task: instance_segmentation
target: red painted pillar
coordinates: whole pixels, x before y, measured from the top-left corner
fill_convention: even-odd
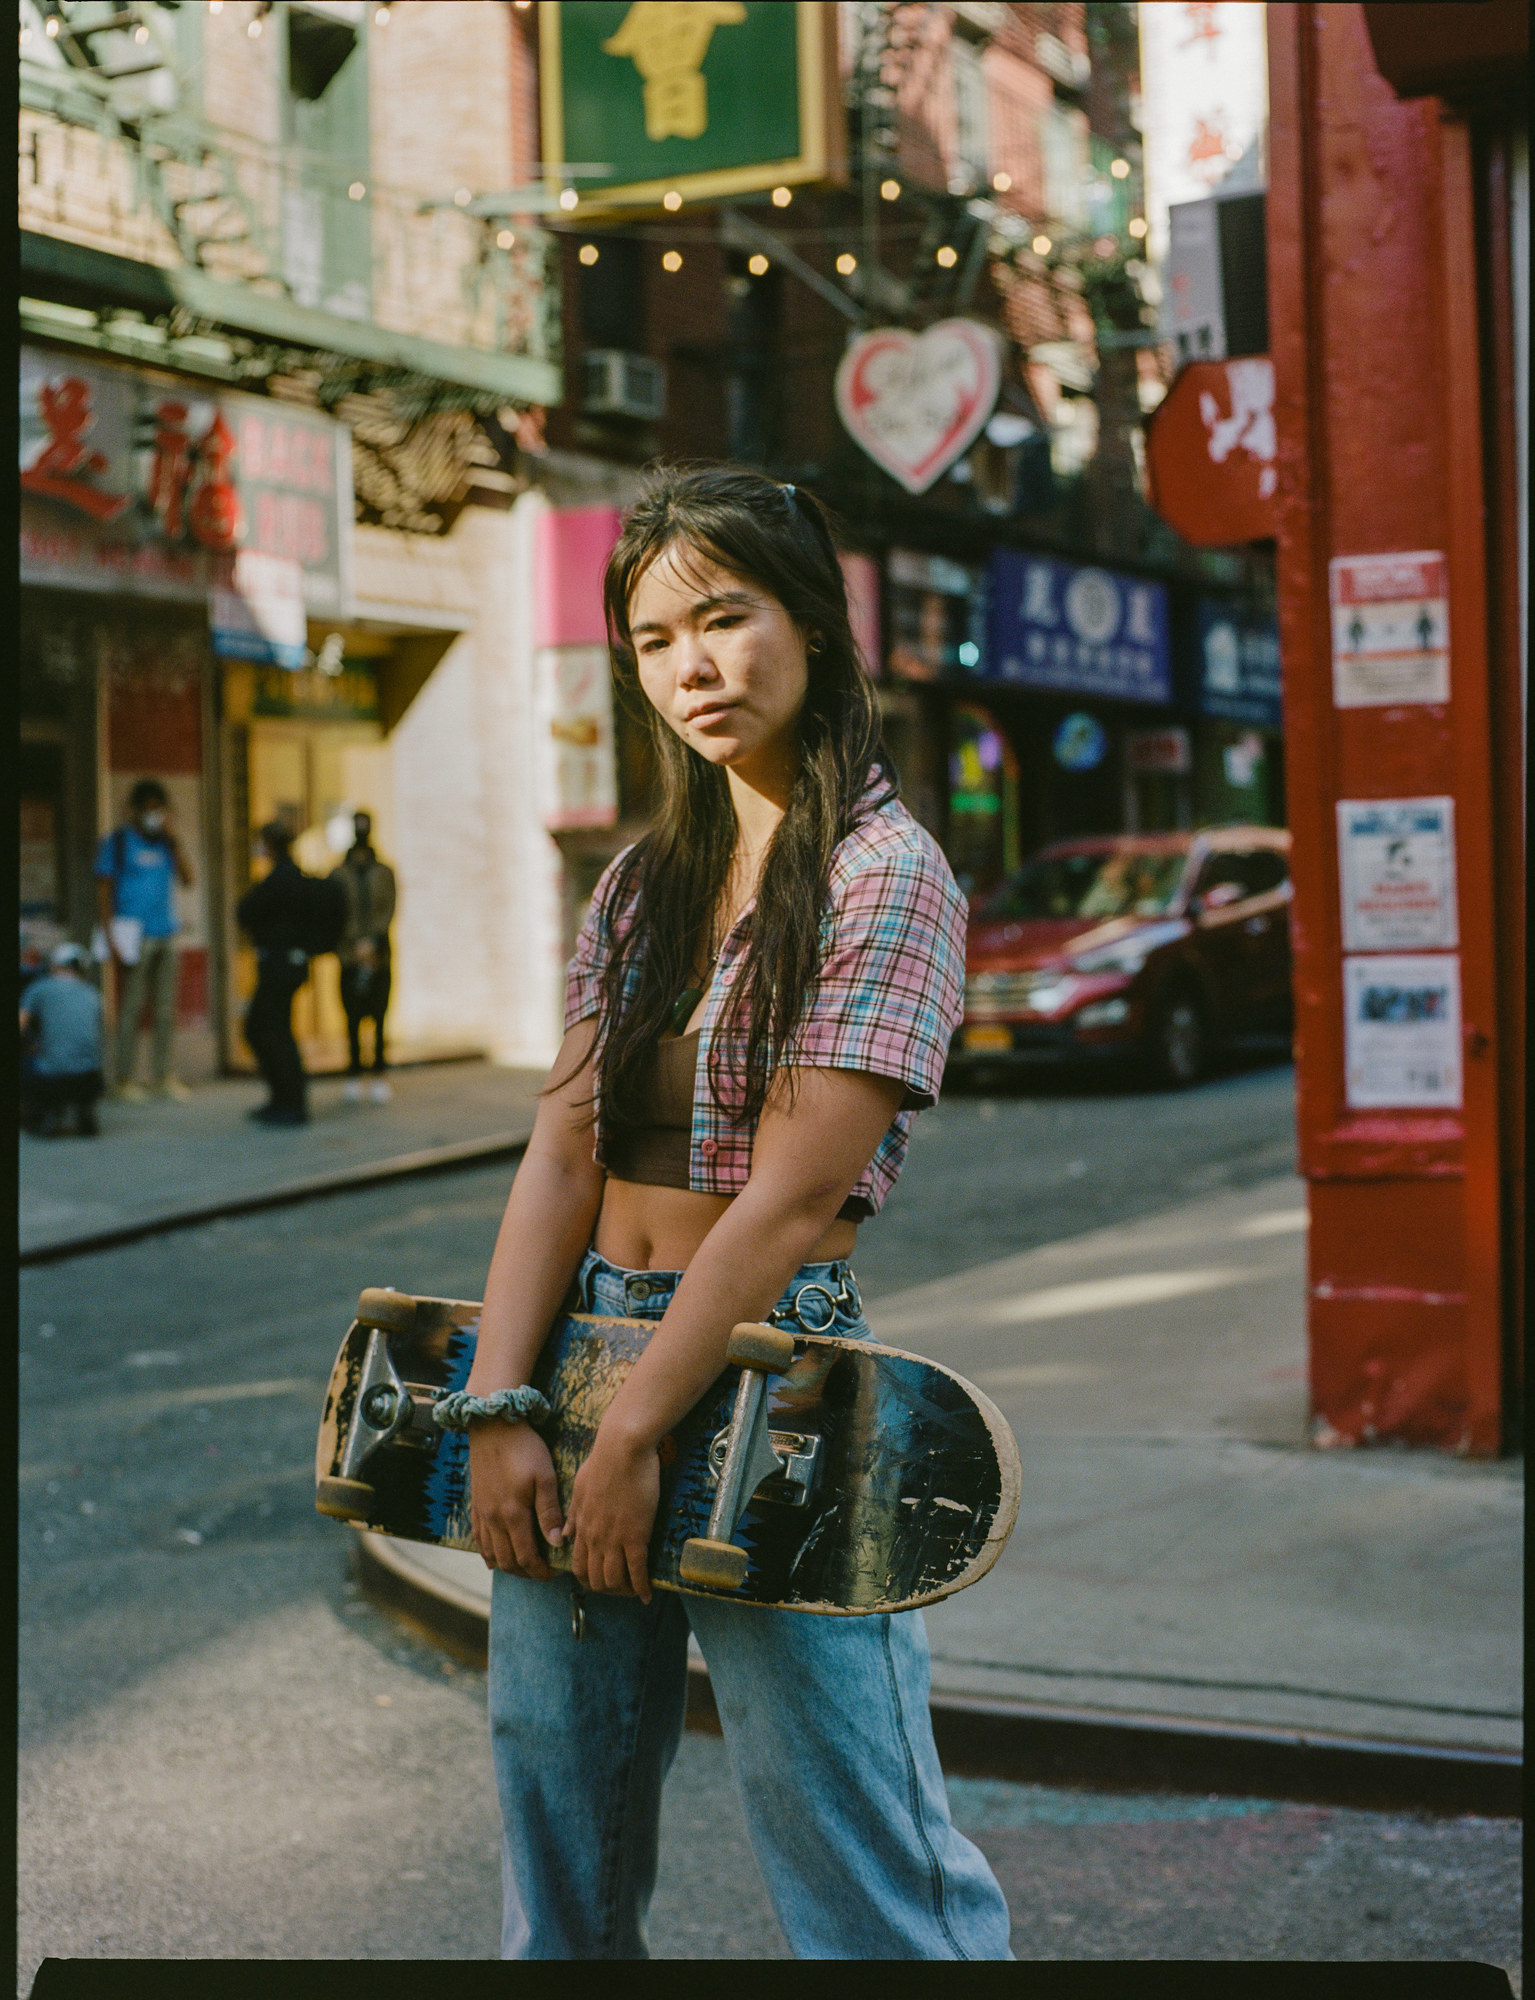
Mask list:
[[[1502,1179],[1511,1140],[1500,1099],[1499,874],[1494,865],[1494,759],[1484,436],[1488,410],[1481,356],[1472,152],[1467,127],[1434,98],[1402,102],[1379,75],[1359,5],[1270,5],[1269,287],[1279,474],[1278,572],[1294,878],[1299,1154],[1311,1193],[1310,1328],[1312,1402],[1320,1433],[1356,1443],[1388,1438],[1491,1455],[1506,1443],[1503,1387],[1511,1310]],[[1454,929],[1393,951],[1373,941],[1346,949],[1339,802],[1453,801]],[[1355,705],[1362,679],[1346,669],[1340,704],[1333,651],[1378,643],[1356,636],[1388,614],[1366,603],[1354,638],[1337,638],[1328,592],[1340,559],[1442,554],[1449,637],[1447,696],[1425,675],[1398,698]],[[1388,1029],[1392,1008],[1431,1007],[1459,981],[1458,1091],[1417,1082],[1363,1084],[1360,1056],[1376,1026],[1345,1027],[1349,991]],[[1502,824],[1499,840],[1522,841],[1519,825]]]

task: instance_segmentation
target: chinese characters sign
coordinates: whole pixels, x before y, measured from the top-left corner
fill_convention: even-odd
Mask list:
[[[294,631],[302,654],[304,617],[339,618],[349,615],[352,506],[349,433],[327,417],[246,395],[25,347],[20,362],[21,575],[26,582],[214,603],[256,596],[230,627],[259,635],[221,648],[237,656],[290,664]],[[260,636],[279,598],[282,645]],[[215,644],[220,646],[221,614],[215,617]]]
[[[1274,370],[1267,355],[1230,360],[1192,362],[1185,365],[1148,426],[1146,448],[1148,476],[1154,508],[1184,539],[1200,547],[1224,547],[1275,535],[1277,522],[1277,436],[1273,413]]]
[[[1260,150],[1266,126],[1268,97],[1265,10],[1260,4],[1184,4],[1184,0],[1158,0],[1137,10],[1140,39],[1148,254],[1159,263],[1167,254],[1169,205],[1203,199],[1228,175],[1237,160]],[[1263,185],[1263,173],[1250,174],[1244,166],[1244,184]]]
[[[579,0],[579,5],[547,0],[540,10],[544,158],[556,187],[562,162],[602,168],[571,177],[584,214],[632,204],[655,205],[672,189],[690,201],[822,178],[828,171],[827,89],[835,66],[826,49],[829,8],[775,0]]]
[[[1217,600],[1201,598],[1197,607],[1200,648],[1200,712],[1209,716],[1278,730],[1282,720],[1280,651],[1277,628],[1271,619],[1261,620]]]
[[[1163,585],[1041,556],[1005,550],[994,553],[990,571],[989,644],[984,677],[1025,686],[1159,704],[1172,700],[1168,599]]]

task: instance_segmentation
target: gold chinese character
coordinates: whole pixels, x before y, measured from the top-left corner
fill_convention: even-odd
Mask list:
[[[707,127],[706,83],[701,69],[715,26],[743,23],[747,12],[740,0],[634,0],[617,33],[601,45],[605,52],[618,57],[631,56],[642,79],[647,139],[658,141],[672,136],[688,139],[699,137]]]

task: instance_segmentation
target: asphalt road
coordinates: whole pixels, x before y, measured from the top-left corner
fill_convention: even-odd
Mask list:
[[[346,1532],[312,1512],[313,1443],[321,1386],[361,1284],[476,1296],[504,1198],[504,1166],[242,1218],[21,1274],[19,1986],[24,1993],[42,1956],[473,1958],[496,1954],[499,1896],[497,1834],[483,1724],[483,1676],[365,1600],[349,1576]],[[1512,1822],[1439,1821],[1248,1801],[1132,1798],[955,1780],[955,1815],[992,1856],[1015,1914],[1014,1951],[1024,1957],[1474,1958],[1514,1967],[1518,1956],[1519,1830]],[[953,1096],[920,1122],[908,1178],[867,1238],[858,1266],[875,1293],[1284,1168],[1289,1158],[1289,1072],[1243,1068],[1181,1098],[1046,1090],[993,1099]],[[762,1896],[716,1738],[688,1735],[668,1790],[651,1949],[669,1958],[784,1956],[783,1940]]]

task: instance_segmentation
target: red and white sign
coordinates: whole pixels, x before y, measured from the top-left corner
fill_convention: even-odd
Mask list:
[[[1266,355],[1187,364],[1152,417],[1147,430],[1147,468],[1153,507],[1187,541],[1200,547],[1223,547],[1274,537],[1277,527],[1273,364]]]
[[[1185,4],[1183,0],[1158,0],[1138,9],[1147,255],[1157,264],[1167,255],[1169,205],[1201,199],[1218,186],[1239,159],[1261,150],[1269,110],[1265,8],[1253,0],[1222,0],[1222,4]],[[1263,185],[1262,170],[1251,175],[1251,186]]]
[[[20,357],[19,469],[22,581],[56,587],[203,601],[212,588],[231,589],[231,558],[253,555],[285,567],[275,589],[270,569],[256,596],[287,601],[295,565],[306,613],[315,618],[342,619],[350,615],[353,524],[350,434],[345,425],[319,413],[180,378],[23,346]]]
[[[1189,732],[1180,726],[1161,730],[1133,732],[1126,737],[1126,758],[1128,769],[1135,774],[1157,773],[1179,775],[1188,773],[1193,768]]]
[[[1001,382],[1001,340],[994,330],[975,321],[955,319],[939,322],[918,335],[896,328],[877,329],[859,336],[847,348],[837,372],[835,389],[838,411],[849,434],[874,461],[913,494],[925,492],[974,441],[994,409]]]
[[[1448,577],[1446,556],[1440,551],[1336,558],[1329,564],[1335,706],[1348,707],[1446,703],[1449,698]]]
[[[617,785],[610,660],[606,645],[565,645],[539,648],[535,656],[535,694],[540,752],[541,817],[550,831],[613,826],[617,816]]]

